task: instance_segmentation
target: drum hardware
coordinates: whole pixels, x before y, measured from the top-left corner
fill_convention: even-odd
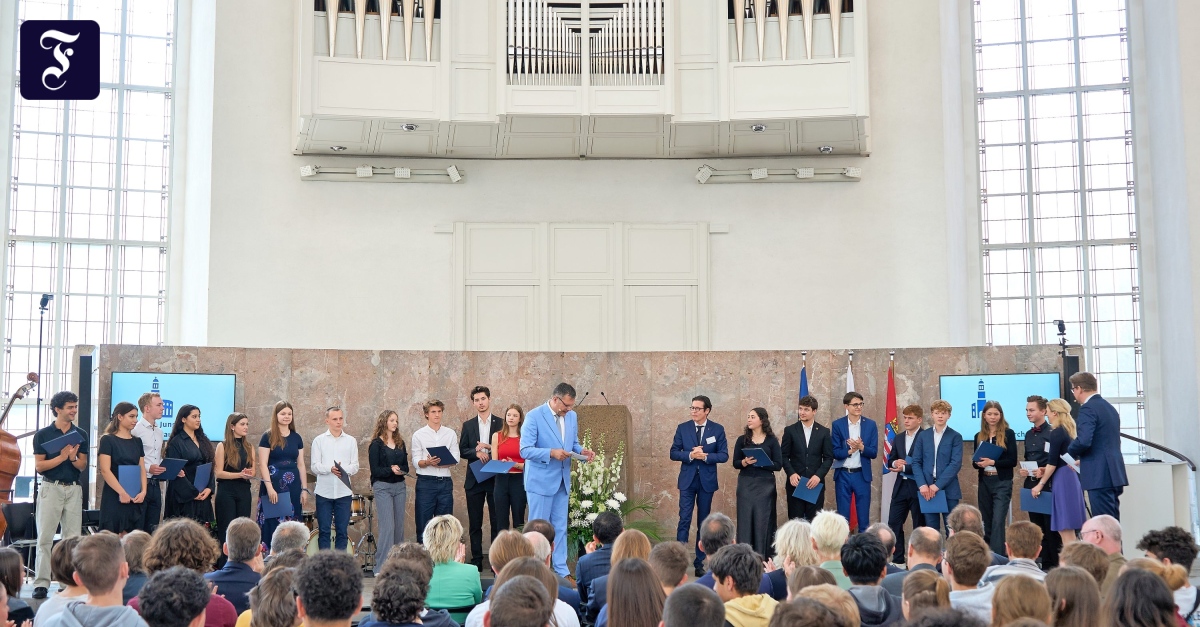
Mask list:
[[[373,573],[377,546],[373,533],[373,494],[367,494],[362,496],[356,496],[355,499],[363,499],[363,508],[365,515],[358,521],[352,521],[351,525],[366,521],[365,529],[356,546],[356,554],[362,557],[363,570],[367,573]]]

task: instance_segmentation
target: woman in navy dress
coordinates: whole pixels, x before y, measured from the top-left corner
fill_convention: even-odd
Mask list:
[[[262,541],[269,549],[272,535],[281,521],[302,520],[303,507],[309,497],[306,468],[303,453],[304,444],[302,438],[292,428],[294,423],[293,408],[287,401],[278,401],[274,408],[269,432],[263,434],[259,442],[256,460],[259,465],[259,476],[263,478],[260,485],[257,520],[262,530]],[[265,498],[275,504],[279,498],[291,498],[294,515],[281,518],[265,518],[262,506]]]
[[[1049,454],[1043,476],[1031,491],[1033,496],[1038,497],[1048,484],[1053,497],[1053,506],[1051,516],[1051,530],[1061,534],[1064,546],[1076,540],[1076,530],[1080,529],[1087,518],[1081,485],[1076,471],[1066,467],[1066,462],[1061,456],[1067,453],[1071,441],[1076,437],[1076,424],[1070,413],[1070,405],[1064,399],[1054,399],[1048,403],[1050,421],[1054,428],[1049,437]]]
[[[100,529],[123,535],[139,528],[143,513],[143,500],[146,494],[147,479],[143,464],[143,449],[141,440],[132,436],[131,430],[137,424],[138,408],[129,402],[120,402],[115,406],[111,420],[99,442],[98,457],[98,466],[102,479],[102,489],[100,505]],[[140,491],[129,495],[119,482],[120,466],[136,465],[139,469]]]
[[[169,480],[164,519],[181,517],[193,519],[209,529],[214,519],[214,512],[211,498],[215,484],[214,474],[210,472],[208,484],[198,491],[194,484],[198,467],[204,464],[212,464],[214,457],[214,447],[203,431],[201,424],[201,413],[199,408],[193,405],[184,405],[179,410],[168,442],[165,457],[186,460],[182,476]]]

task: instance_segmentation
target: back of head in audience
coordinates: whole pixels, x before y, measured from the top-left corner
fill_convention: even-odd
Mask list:
[[[882,543],[889,558],[893,555],[895,547],[896,540],[895,536],[890,528],[886,523],[880,522],[871,525],[866,529],[866,533],[877,537]]]
[[[845,572],[852,584],[870,586],[878,585],[879,581],[885,576],[889,555],[879,537],[870,533],[861,533],[849,538],[841,549],[841,561]]]
[[[149,578],[139,595],[141,617],[149,627],[198,627],[204,624],[206,608],[212,594],[208,585],[203,576],[193,570],[180,566],[176,566],[157,572]]]
[[[306,560],[297,573],[294,588],[297,594],[298,613],[308,627],[321,623],[335,624],[350,620],[362,606],[362,571],[354,558],[345,553],[329,551],[322,551]]]
[[[531,531],[527,531],[522,535],[529,541],[534,553],[534,557],[544,561],[552,555],[552,546],[545,536],[539,532]]]
[[[1178,526],[1171,526],[1162,529],[1149,532],[1142,537],[1136,548],[1145,552],[1147,557],[1151,557],[1165,562],[1179,565],[1186,571],[1190,571],[1197,555],[1198,549],[1192,534]]]
[[[0,551],[0,582],[7,592],[8,597],[13,598],[18,597],[24,578],[23,560],[19,552],[9,547],[2,547]]]
[[[732,544],[721,548],[717,553],[709,558],[709,566],[714,578],[714,588],[725,602],[735,598],[755,594],[759,588],[764,568],[761,557],[747,544]]]
[[[251,613],[254,627],[294,627],[298,622],[297,611],[293,589],[297,569],[290,567],[277,567],[264,573],[258,584],[248,594]]]
[[[706,555],[712,556],[722,547],[733,544],[735,540],[735,526],[729,517],[719,512],[713,512],[703,521],[699,534],[699,544]]]
[[[74,576],[77,583],[87,589],[89,594],[94,597],[109,594],[115,589],[119,592],[128,576],[128,567],[125,561],[124,550],[117,535],[111,533],[104,532],[84,537],[73,549],[71,557],[75,570]]]
[[[832,610],[815,600],[804,598],[799,598],[778,605],[768,624],[768,627],[842,627],[841,617]]]
[[[612,566],[624,559],[635,558],[643,560],[648,560],[651,549],[651,545],[648,538],[642,531],[635,529],[628,529],[621,532],[614,542],[611,562]]]
[[[792,519],[779,527],[775,535],[774,546],[776,554],[775,563],[780,566],[793,568],[803,566],[818,565],[820,561],[812,542],[812,528],[810,522],[800,519]]]
[[[378,621],[399,624],[419,622],[429,588],[431,572],[420,563],[402,559],[388,559],[375,581],[371,608]]]
[[[947,518],[947,525],[953,534],[965,531],[970,531],[982,537],[984,534],[982,515],[979,509],[971,505],[964,503],[960,503],[951,512]]]
[[[1096,545],[1109,554],[1121,553],[1122,547],[1122,529],[1119,521],[1111,515],[1104,514],[1094,516],[1086,521],[1082,527],[1080,537],[1085,541]]]
[[[553,608],[553,598],[539,580],[527,575],[518,575],[497,586],[491,597],[489,607],[484,616],[484,627],[545,627],[551,620]]]
[[[163,522],[155,531],[143,557],[143,564],[149,574],[178,565],[189,568],[200,573],[208,572],[217,559],[220,550],[216,542],[206,530],[193,520],[185,518],[175,518]]]
[[[1173,596],[1161,578],[1147,570],[1133,569],[1124,572],[1119,576],[1105,599],[1102,614],[1106,619],[1108,627],[1173,627],[1176,623],[1176,608]]]
[[[435,564],[448,563],[454,560],[455,556],[462,541],[463,529],[460,521],[454,515],[441,515],[435,517],[428,522],[422,535],[424,544]]]
[[[1188,584],[1188,573],[1178,564],[1164,563],[1154,559],[1142,557],[1129,560],[1122,568],[1122,572],[1131,569],[1139,569],[1149,571],[1160,577],[1172,592],[1181,588]]]
[[[916,527],[909,536],[908,546],[909,565],[910,569],[915,563],[925,563],[935,565],[940,561],[942,552],[942,537],[938,531],[929,527]]]
[[[632,627],[656,627],[662,617],[665,594],[657,577],[647,562],[637,558],[627,558],[613,565],[608,576],[607,590],[608,618],[610,624]]]
[[[1060,565],[1067,565],[1079,567],[1091,575],[1097,584],[1102,584],[1106,577],[1109,565],[1107,554],[1096,546],[1082,541],[1078,541],[1065,545],[1060,554]]]
[[[975,587],[991,563],[991,552],[988,546],[979,535],[969,531],[957,532],[947,540],[945,555],[945,574],[952,584],[956,584],[961,587]]]
[[[822,584],[806,587],[798,593],[797,598],[811,599],[819,602],[829,608],[841,618],[841,627],[859,627],[861,623],[861,616],[857,603],[848,591],[842,589],[836,585],[830,584]]]
[[[788,578],[788,590],[789,598],[793,598],[797,596],[800,590],[810,586],[825,584],[832,584],[836,585],[837,581],[832,572],[824,568],[817,566],[809,565],[796,568]]]
[[[285,568],[297,568],[302,565],[306,558],[308,557],[306,551],[293,549],[275,554],[270,561],[265,564],[262,574],[264,576],[269,572],[276,569]]]
[[[553,545],[555,538],[555,532],[551,523],[544,519],[533,519],[526,522],[523,528],[524,532],[535,532],[540,533]]]
[[[150,534],[141,530],[135,530],[125,535],[121,540],[124,549],[125,557],[131,575],[138,573],[146,573],[145,568],[143,563],[145,552],[152,539]]]
[[[548,590],[553,592],[550,604],[552,611],[557,598],[558,582],[557,576],[543,561],[533,557],[522,557],[510,561],[497,576],[492,588],[493,596],[500,585],[517,576],[528,576],[540,581]]]
[[[488,554],[489,562],[494,572],[499,572],[510,561],[519,557],[534,557],[533,545],[519,532],[511,529],[507,529],[500,532],[492,542]]]
[[[1017,521],[1008,526],[1006,530],[1006,544],[1009,558],[1015,558],[1036,559],[1040,552],[1043,534],[1040,526],[1028,521]]]
[[[227,529],[225,543],[223,549],[230,562],[248,563],[258,557],[261,549],[261,530],[257,523],[246,517],[239,517],[231,521]]]
[[[422,562],[432,572],[434,565],[432,558],[423,545],[415,542],[405,542],[400,544],[395,545],[389,550],[387,559],[396,558]]]
[[[827,561],[840,559],[841,548],[849,536],[849,530],[848,521],[843,517],[835,512],[828,510],[823,510],[814,517],[812,524],[813,544],[821,559]]]
[[[599,514],[593,522],[592,527],[593,535],[597,541],[605,545],[611,545],[623,531],[623,524],[620,516],[610,511],[606,511]]]
[[[725,611],[723,602],[714,590],[701,585],[684,585],[676,588],[667,598],[664,604],[662,619],[664,627],[722,627],[725,623]]]
[[[272,556],[291,550],[297,549],[302,550],[306,549],[309,542],[310,530],[300,521],[287,521],[280,524],[273,533],[271,540],[271,552]]]
[[[687,573],[691,564],[691,560],[684,544],[676,541],[666,541],[658,544],[653,547],[650,553],[648,562],[665,591],[669,591],[686,582]]]
[[[83,536],[73,536],[62,540],[55,544],[52,550],[51,565],[51,571],[53,580],[63,586],[76,586],[74,579],[75,568],[73,563],[72,552]]]
[[[984,622],[969,613],[954,609],[940,609],[925,612],[915,619],[908,622],[905,627],[988,627]]]
[[[1062,565],[1049,571],[1044,582],[1051,599],[1052,613],[1052,624],[1058,627],[1092,627],[1100,623],[1100,602],[1099,587],[1095,579],[1085,570],[1077,566]]]
[[[1021,618],[1030,618],[1043,622],[1051,619],[1051,600],[1044,585],[1031,577],[1014,573],[1003,578],[997,583],[992,602],[993,619],[992,626],[1001,627]]]
[[[1031,618],[1023,617],[1007,623],[1002,626],[1004,627],[1046,627],[1048,623]]]
[[[951,606],[949,594],[951,589],[948,581],[933,570],[919,570],[908,573],[904,578],[902,585],[902,606],[904,616],[910,620],[915,619],[927,611],[947,608]]]

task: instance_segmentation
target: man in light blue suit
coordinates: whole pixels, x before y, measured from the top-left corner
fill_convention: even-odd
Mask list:
[[[520,453],[525,460],[524,480],[529,510],[529,519],[544,519],[550,521],[555,530],[555,537],[560,540],[554,543],[552,565],[557,574],[566,577],[569,573],[566,563],[568,510],[571,479],[570,474],[572,453],[582,455],[590,462],[595,456],[593,451],[582,448],[578,440],[577,414],[572,410],[575,404],[576,390],[564,381],[555,387],[549,402],[530,410],[521,429]]]
[[[920,499],[930,500],[940,491],[945,493],[948,507],[946,514],[930,513],[923,514],[925,525],[939,531],[943,522],[958,504],[962,497],[958,476],[962,465],[963,449],[963,437],[947,425],[952,409],[948,402],[938,399],[931,406],[933,427],[919,432],[910,456],[914,479],[919,487]]]
[[[1096,377],[1091,373],[1079,372],[1072,375],[1069,379],[1073,396],[1080,405],[1077,418],[1077,435],[1068,447],[1068,453],[1079,461],[1080,482],[1083,489],[1087,490],[1092,516],[1109,515],[1119,520],[1119,499],[1128,481],[1120,441],[1120,416],[1115,408],[1098,394]]]

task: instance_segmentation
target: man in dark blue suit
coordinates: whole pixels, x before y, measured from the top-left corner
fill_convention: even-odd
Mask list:
[[[943,521],[958,504],[962,497],[958,476],[962,465],[963,441],[962,435],[947,425],[952,409],[949,403],[940,399],[931,404],[933,427],[922,431],[918,434],[910,456],[914,479],[918,486],[919,498],[927,500],[931,499],[940,491],[945,493],[947,501],[947,514],[928,513],[923,514],[925,525],[939,530]]]
[[[677,540],[689,546],[689,533],[694,508],[696,512],[698,541],[700,524],[710,513],[712,498],[718,488],[717,465],[728,461],[728,446],[724,429],[720,424],[707,420],[712,407],[709,397],[701,395],[693,398],[690,407],[691,421],[682,423],[677,427],[670,453],[670,459],[681,462],[677,485],[680,491],[679,520],[677,531]],[[703,575],[704,552],[697,546],[696,556],[694,564],[697,577]]]
[[[1079,461],[1080,482],[1083,489],[1087,491],[1093,516],[1107,514],[1119,520],[1119,499],[1128,481],[1120,444],[1120,417],[1116,409],[1098,394],[1096,376],[1087,372],[1077,372],[1069,378],[1072,393],[1080,406],[1076,421],[1077,427],[1076,437],[1068,447],[1068,453]]]
[[[848,392],[843,399],[847,415],[834,421],[831,428],[835,471],[835,492],[838,512],[849,521],[851,494],[856,503],[858,532],[864,532],[869,525],[872,473],[870,460],[876,459],[878,451],[878,428],[874,421],[862,415],[864,403],[862,395],[856,392]]]

